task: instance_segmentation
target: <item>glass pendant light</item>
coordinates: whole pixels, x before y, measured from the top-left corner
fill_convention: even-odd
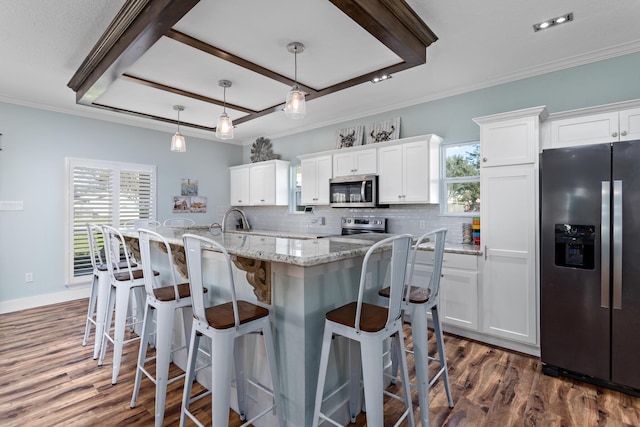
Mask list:
[[[303,119],[306,115],[306,111],[305,94],[299,88],[297,82],[297,54],[303,52],[305,48],[303,44],[298,42],[292,42],[287,45],[288,51],[294,54],[294,85],[288,93],[286,99],[284,111],[286,117],[292,119]]]
[[[219,139],[233,139],[234,133],[233,125],[232,121],[226,113],[226,88],[233,86],[230,80],[219,80],[218,85],[224,88],[223,108],[223,112],[218,121],[216,127],[216,131],[215,136]]]
[[[186,142],[184,136],[179,132],[180,120],[180,111],[184,111],[184,107],[180,105],[174,105],[172,108],[178,112],[178,130],[172,138],[171,145],[171,152],[186,152]]]

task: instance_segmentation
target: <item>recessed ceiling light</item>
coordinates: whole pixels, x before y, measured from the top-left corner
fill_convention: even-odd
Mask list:
[[[371,81],[373,83],[377,83],[391,78],[393,77],[389,74],[382,74],[382,75],[374,77]]]
[[[553,26],[569,22],[573,20],[573,13],[567,13],[567,14],[543,21],[539,23],[533,25],[534,32],[553,27]]]

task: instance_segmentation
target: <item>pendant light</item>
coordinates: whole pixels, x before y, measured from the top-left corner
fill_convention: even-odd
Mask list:
[[[180,111],[184,111],[184,107],[180,105],[174,105],[172,108],[178,112],[178,130],[172,138],[171,145],[171,152],[186,152],[186,142],[184,136],[179,132],[180,120]]]
[[[230,80],[219,80],[218,85],[224,88],[223,107],[223,112],[219,119],[217,123],[215,136],[219,139],[233,139],[234,130],[232,121],[226,113],[226,88],[233,86]]]
[[[297,82],[297,54],[303,52],[305,48],[303,44],[298,42],[292,42],[287,45],[288,51],[294,54],[294,85],[288,93],[286,99],[284,111],[286,117],[292,119],[303,119],[306,115],[305,94],[299,88]]]

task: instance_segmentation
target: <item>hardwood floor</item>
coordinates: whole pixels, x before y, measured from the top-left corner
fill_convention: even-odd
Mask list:
[[[152,426],[154,421],[154,386],[144,378],[136,408],[130,409],[130,404],[137,354],[137,343],[125,346],[118,384],[111,385],[111,360],[109,351],[103,367],[98,367],[92,356],[93,336],[86,348],[81,346],[87,299],[0,315],[0,426],[118,426],[127,425]],[[445,339],[450,378],[455,407],[449,409],[441,380],[431,389],[431,426],[640,426],[640,398],[563,378],[553,378],[541,374],[539,359],[447,335]],[[178,381],[169,386],[164,424],[171,427],[178,424],[183,381]],[[385,405],[385,425],[392,425],[403,406],[391,398]],[[198,417],[207,425],[210,421],[209,398],[199,401]],[[230,426],[240,426],[239,416],[231,411]],[[365,416],[361,414],[353,426],[366,426]],[[412,395],[416,416],[418,412],[417,392]],[[172,366],[172,372],[179,372],[178,368]]]

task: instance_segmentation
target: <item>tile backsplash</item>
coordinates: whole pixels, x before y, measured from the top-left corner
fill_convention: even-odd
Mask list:
[[[340,234],[341,230],[340,219],[345,216],[387,217],[387,228],[389,233],[408,233],[417,236],[434,229],[444,227],[448,229],[447,241],[454,243],[462,243],[462,223],[471,223],[472,217],[444,216],[440,215],[439,205],[394,205],[388,208],[367,209],[333,208],[326,206],[320,206],[314,207],[314,213],[296,214],[289,213],[288,207],[282,206],[256,207],[242,207],[252,228],[262,230],[286,231],[299,233],[322,234]],[[227,207],[218,207],[216,216],[221,219]],[[325,224],[321,225],[320,217],[325,217]]]

